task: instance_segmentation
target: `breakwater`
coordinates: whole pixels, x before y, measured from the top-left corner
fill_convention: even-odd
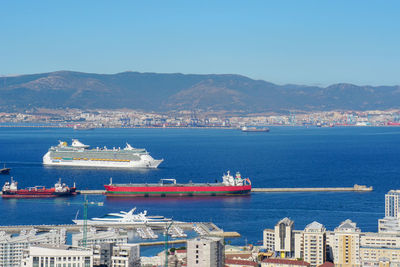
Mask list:
[[[352,187],[331,187],[309,188],[252,188],[252,192],[368,192],[373,191],[373,187],[371,186],[368,187],[364,185],[357,185],[357,184]]]

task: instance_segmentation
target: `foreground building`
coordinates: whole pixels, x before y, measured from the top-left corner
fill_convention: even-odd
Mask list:
[[[326,260],[326,231],[325,226],[315,221],[310,224],[306,226],[303,232],[303,255],[304,261],[310,263],[311,266],[317,266],[323,264]]]
[[[274,244],[275,252],[282,258],[289,258],[294,256],[294,233],[293,235],[294,227],[294,222],[288,218],[286,217],[278,222],[274,229],[275,236],[275,240]]]
[[[93,266],[93,253],[91,249],[78,248],[70,246],[64,245],[53,246],[51,245],[42,245],[38,246],[32,246],[24,252],[23,258],[20,267],[33,267],[46,266],[50,267],[71,266],[89,267]]]
[[[264,248],[271,252],[276,258],[293,259],[300,258],[307,262],[312,266],[329,265],[328,261],[332,261],[337,267],[355,267],[368,266],[385,267],[400,266],[400,190],[391,190],[385,196],[385,218],[378,220],[379,228],[378,233],[367,232],[363,232],[357,227],[356,223],[349,220],[344,221],[332,231],[327,231],[323,225],[317,222],[307,225],[303,231],[293,229],[294,222],[286,218],[278,222],[274,229],[265,229],[263,233],[263,242]],[[294,247],[290,246],[294,243]]]
[[[113,229],[105,231],[96,231],[96,229],[95,228],[91,228],[87,233],[86,241],[86,245],[89,247],[100,244],[109,243],[120,244],[124,244],[128,242],[128,236],[126,231],[122,231],[117,229]],[[74,234],[72,236],[72,246],[83,246],[83,234],[81,231],[80,233]]]
[[[333,246],[332,246],[334,262],[337,266],[342,267],[355,267],[360,266],[360,238],[361,230],[350,220],[345,220],[334,230],[333,241]]]
[[[261,267],[296,267],[311,266],[309,263],[301,260],[287,259],[266,259],[261,262]]]
[[[28,231],[21,231],[19,235],[15,236],[13,235],[9,235],[4,232],[0,232],[0,266],[7,267],[20,266],[21,260],[22,259],[24,250],[28,249],[32,245],[44,244],[55,245],[60,245],[65,244],[66,238],[66,232],[63,228],[62,230],[52,230],[48,232],[39,233],[35,230]]]
[[[193,239],[187,241],[187,266],[194,267],[224,267],[224,239],[217,237],[208,237],[204,236]]]

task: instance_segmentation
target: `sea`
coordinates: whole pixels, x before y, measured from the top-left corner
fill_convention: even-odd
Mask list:
[[[233,129],[134,129],[130,128],[100,129],[89,131],[78,131],[67,128],[42,128],[0,127],[0,164],[12,168],[10,175],[0,175],[0,184],[13,177],[18,183],[19,188],[41,185],[51,187],[60,178],[70,186],[75,182],[78,189],[104,189],[103,185],[108,184],[111,178],[114,183],[144,183],[157,182],[163,178],[173,178],[180,182],[216,182],[228,169],[233,173],[239,170],[243,177],[249,177],[254,187],[351,187],[355,184],[373,186],[374,191],[361,193],[349,192],[254,193],[248,196],[227,197],[139,198],[116,199],[98,195],[89,195],[87,199],[95,204],[89,206],[88,217],[99,217],[111,212],[127,211],[134,207],[139,211],[147,210],[149,215],[162,215],[179,221],[212,222],[225,231],[238,231],[242,236],[228,241],[233,244],[261,244],[263,229],[272,228],[280,219],[287,217],[295,222],[295,228],[300,230],[313,221],[321,222],[328,230],[332,230],[345,220],[352,219],[362,231],[377,232],[377,220],[384,217],[384,196],[390,189],[400,189],[400,127],[335,127],[331,128],[301,127],[271,127],[269,133],[246,133]],[[73,137],[93,147],[123,148],[127,142],[134,147],[147,149],[155,159],[165,159],[158,169],[125,170],[61,167],[46,167],[42,165],[42,158],[51,145],[57,145],[59,140],[70,142]],[[70,224],[75,217],[81,217],[83,213],[83,195],[64,199],[0,199],[0,225],[53,224]],[[102,206],[94,205],[102,201]]]

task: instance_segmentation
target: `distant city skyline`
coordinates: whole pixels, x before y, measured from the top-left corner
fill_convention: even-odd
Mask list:
[[[117,73],[126,71],[197,74],[238,74],[279,84],[299,84],[325,86],[336,83],[351,83],[359,85],[400,85],[400,49],[400,21],[398,17],[400,2],[394,0],[381,2],[377,1],[240,1],[120,1],[116,2],[102,1],[47,1],[11,1],[3,3],[0,12],[0,24],[2,28],[0,51],[0,75],[28,74],[66,70],[95,73]]]

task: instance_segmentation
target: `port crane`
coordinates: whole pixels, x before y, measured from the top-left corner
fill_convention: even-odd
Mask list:
[[[165,241],[165,267],[168,267],[168,232],[170,228],[173,224],[173,221],[170,222],[170,223],[166,225],[165,232],[164,231]]]
[[[82,202],[68,202],[68,205],[72,204],[83,205],[83,238],[82,243],[84,248],[88,247],[87,246],[87,220],[88,206],[91,205],[103,206],[105,204],[102,202],[92,202],[94,201],[89,202],[86,195],[84,195],[84,201]]]

